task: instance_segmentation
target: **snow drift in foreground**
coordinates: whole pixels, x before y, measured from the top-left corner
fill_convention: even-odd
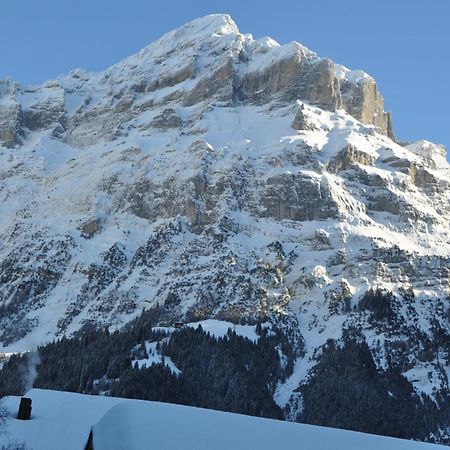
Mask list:
[[[136,450],[152,448],[162,450],[182,449],[208,450],[212,448],[216,450],[284,449],[301,447],[310,450],[362,450],[387,450],[444,449],[445,447],[342,430],[271,420],[184,406],[136,400],[89,396],[64,392],[33,389],[27,394],[33,401],[33,412],[31,421],[13,420],[19,404],[19,397],[9,397],[5,400],[11,416],[8,425],[8,433],[0,436],[0,443],[12,439],[23,441],[34,450],[83,450],[92,429],[94,450]]]

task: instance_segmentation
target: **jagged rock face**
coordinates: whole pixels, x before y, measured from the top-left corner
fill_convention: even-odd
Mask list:
[[[29,89],[25,90],[23,95],[27,97],[27,102],[22,112],[22,130],[36,131],[43,130],[60,125],[63,131],[65,123],[65,92],[57,82],[49,82],[43,87],[35,89],[37,90]]]
[[[21,130],[21,105],[16,101],[15,94],[17,86],[13,83],[9,81],[0,81],[0,144],[8,148],[13,147],[21,142],[20,136]]]
[[[369,78],[365,78],[353,86],[349,83],[344,83],[341,90],[342,94],[343,109],[363,123],[375,125],[383,133],[394,139],[390,113],[384,111],[384,101],[377,89],[375,81]]]
[[[311,177],[303,172],[296,175],[290,174],[278,175],[267,179],[266,188],[262,194],[262,205],[264,209],[261,216],[279,220],[286,219],[296,221],[307,221],[333,219],[338,217],[338,207],[332,196],[326,178]]]
[[[0,83],[0,339],[7,350],[21,350],[77,330],[88,321],[117,328],[149,306],[164,305],[168,320],[213,317],[229,320],[268,320],[299,325],[307,353],[298,359],[294,378],[281,387],[277,399],[283,407],[315,362],[315,353],[329,338],[340,339],[343,330],[351,326],[364,330],[380,368],[384,363],[383,351],[401,342],[412,342],[417,334],[429,336],[432,322],[448,333],[450,245],[449,170],[445,149],[425,141],[400,147],[393,139],[390,119],[373,79],[361,71],[352,71],[314,54],[296,42],[282,47],[269,38],[255,40],[249,35],[241,35],[228,15],[202,18],[170,33],[133,56],[99,74],[89,74],[79,70],[39,87],[25,88],[11,82]],[[398,299],[397,322],[406,324],[402,332],[385,335],[381,325],[373,323],[357,307],[360,296],[371,286],[392,290]],[[403,367],[405,374],[415,367],[449,369],[432,356],[419,360],[419,347]],[[407,305],[401,302],[404,291],[415,294]],[[438,378],[436,389],[449,387],[444,378]]]
[[[298,98],[304,98],[306,102],[320,107],[326,109],[333,111],[343,107],[340,91],[340,81],[335,75],[335,68],[333,63],[327,59],[322,60],[312,60],[305,66],[300,75],[300,81],[298,93]],[[372,123],[370,120],[366,123]]]
[[[374,156],[370,154],[363,151],[359,151],[358,148],[352,145],[348,145],[336,154],[335,158],[332,158],[327,168],[329,172],[336,173],[343,170],[347,170],[354,166],[360,164],[364,166],[371,166],[374,162]]]

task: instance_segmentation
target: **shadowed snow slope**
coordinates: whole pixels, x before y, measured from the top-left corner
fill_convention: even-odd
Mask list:
[[[23,441],[34,450],[80,450],[84,448],[92,427],[94,450],[142,450],[147,449],[170,450],[265,450],[282,449],[333,450],[431,450],[445,447],[328,428],[289,423],[197,408],[153,402],[101,397],[34,389],[27,394],[33,399],[33,415],[30,421],[9,420],[9,436],[0,437],[0,441],[9,437]],[[13,415],[17,410],[19,397],[9,397],[6,404]]]

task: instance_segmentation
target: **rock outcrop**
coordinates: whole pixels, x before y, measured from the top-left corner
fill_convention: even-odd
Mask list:
[[[19,86],[12,82],[7,80],[8,81],[0,81],[0,145],[9,148],[16,146],[21,142],[22,124],[22,112],[21,105],[18,103],[15,94]]]

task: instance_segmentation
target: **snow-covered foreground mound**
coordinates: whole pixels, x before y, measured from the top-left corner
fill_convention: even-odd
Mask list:
[[[146,449],[173,450],[177,449],[214,450],[286,449],[332,450],[391,450],[440,449],[445,447],[334,429],[258,418],[203,409],[162,403],[91,396],[62,392],[33,389],[27,395],[33,400],[33,415],[30,421],[9,420],[8,435],[2,435],[1,440],[14,439],[23,441],[34,450],[74,450],[85,449],[91,430],[94,450],[135,450]],[[17,412],[19,397],[7,397],[6,404],[12,416]]]

